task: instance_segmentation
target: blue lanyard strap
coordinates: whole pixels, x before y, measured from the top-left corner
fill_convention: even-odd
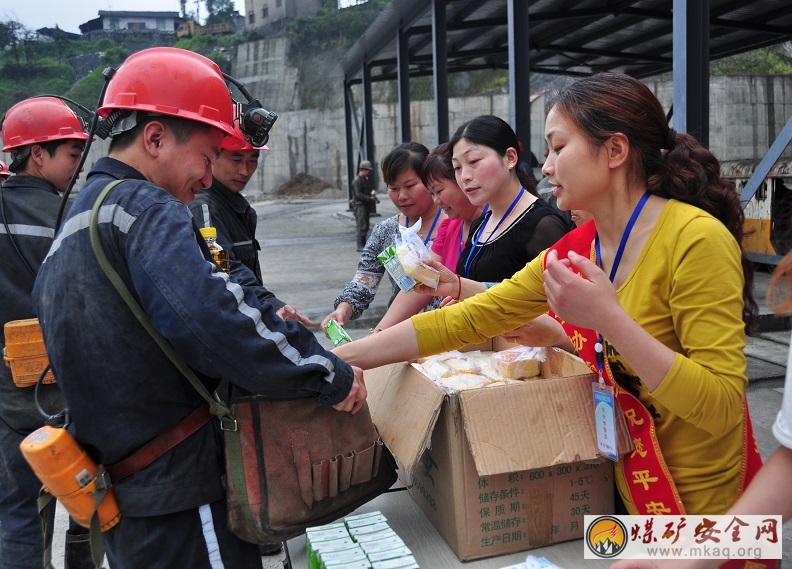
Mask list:
[[[464,274],[465,278],[470,278],[471,270],[473,262],[480,253],[482,249],[478,245],[482,234],[491,216],[486,216],[487,210],[490,204],[487,204],[483,213],[485,217],[474,237],[473,242],[464,266]],[[520,200],[525,191],[522,186],[520,191],[507,210],[498,222],[486,241],[483,242],[482,245],[488,243],[505,219],[509,216]]]
[[[650,195],[650,192],[645,192],[634,209],[621,238],[620,242],[610,273],[609,279],[613,282],[625,248],[630,234],[642,210]],[[595,244],[596,262],[601,268],[601,254],[598,233],[595,236]]]
[[[458,247],[458,257],[460,257],[466,243],[466,238],[463,238],[464,222],[463,220],[463,224],[460,228],[460,231]],[[480,216],[479,217],[483,216],[487,213],[489,208],[489,204],[487,203],[484,208]],[[470,225],[472,226],[473,221]]]
[[[438,220],[442,213],[442,211],[439,207],[436,214],[424,241],[424,245],[428,245],[432,234],[438,222]],[[409,217],[405,216],[405,227],[409,227]]]
[[[428,232],[424,240],[424,245],[428,245],[431,238],[433,232],[438,222],[438,220],[442,213],[442,211],[439,207],[436,214]]]
[[[610,273],[609,278],[612,283],[614,280],[630,234],[640,214],[650,195],[647,190],[641,198],[635,208],[622,235]],[[600,380],[602,380],[602,374],[604,366],[604,340],[602,335],[597,333],[598,342],[595,346],[596,358],[599,371]],[[597,265],[602,268],[600,244],[597,233],[595,236],[595,252]]]

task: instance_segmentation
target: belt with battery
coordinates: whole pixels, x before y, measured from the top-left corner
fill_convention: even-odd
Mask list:
[[[127,458],[106,467],[112,482],[117,482],[146,467],[208,423],[213,417],[210,411],[210,405],[206,403],[197,408],[186,416],[173,427],[154,438]]]

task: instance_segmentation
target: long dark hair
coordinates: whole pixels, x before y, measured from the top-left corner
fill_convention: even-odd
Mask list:
[[[389,185],[401,174],[406,171],[411,169],[420,175],[422,165],[430,151],[422,144],[408,141],[395,146],[383,159],[381,168],[384,182]]]
[[[449,151],[453,153],[454,146],[463,138],[477,145],[489,147],[502,157],[506,154],[507,148],[513,148],[518,154],[517,164],[520,162],[519,142],[515,133],[509,124],[497,116],[491,115],[481,115],[465,123],[459,127],[448,143]],[[520,168],[516,168],[518,178],[523,187],[533,195],[539,197],[535,181],[525,172]]]
[[[617,132],[627,136],[632,151],[628,174],[632,182],[644,184],[649,192],[664,198],[673,199],[697,206],[721,221],[742,247],[744,213],[734,184],[720,175],[720,167],[718,159],[691,135],[677,132],[669,128],[664,110],[656,96],[641,82],[627,75],[612,73],[602,73],[576,81],[562,89],[548,102],[548,108],[560,114],[582,131],[594,147],[598,147]],[[743,316],[747,331],[751,332],[757,319],[758,307],[753,296],[753,264],[742,254],[742,264],[745,281],[743,292],[744,305]]]

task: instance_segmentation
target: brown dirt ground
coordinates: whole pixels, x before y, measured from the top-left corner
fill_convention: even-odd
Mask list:
[[[337,190],[337,188],[331,183],[306,173],[298,173],[283,184],[273,194],[280,197],[301,197],[303,198],[316,197],[326,190]]]

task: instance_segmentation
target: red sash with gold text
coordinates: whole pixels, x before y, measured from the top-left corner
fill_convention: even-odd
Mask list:
[[[681,515],[687,513],[665,462],[657,440],[653,418],[647,409],[638,398],[624,389],[615,381],[606,356],[604,361],[603,378],[608,385],[613,388],[615,397],[625,417],[634,448],[630,454],[623,455],[615,465],[617,485],[621,494],[629,499],[625,504],[630,514],[647,515]],[[594,243],[597,228],[592,220],[561,238],[550,250],[557,250],[559,259],[565,259],[570,250],[588,258],[596,263]],[[744,396],[743,443],[741,477],[738,487],[741,494],[763,463],[754,437],[746,400]],[[598,374],[595,346],[598,337],[594,330],[578,327],[562,320],[551,311],[551,315],[561,323],[578,354],[594,372]],[[721,569],[778,568],[778,560],[733,560],[721,565]]]

